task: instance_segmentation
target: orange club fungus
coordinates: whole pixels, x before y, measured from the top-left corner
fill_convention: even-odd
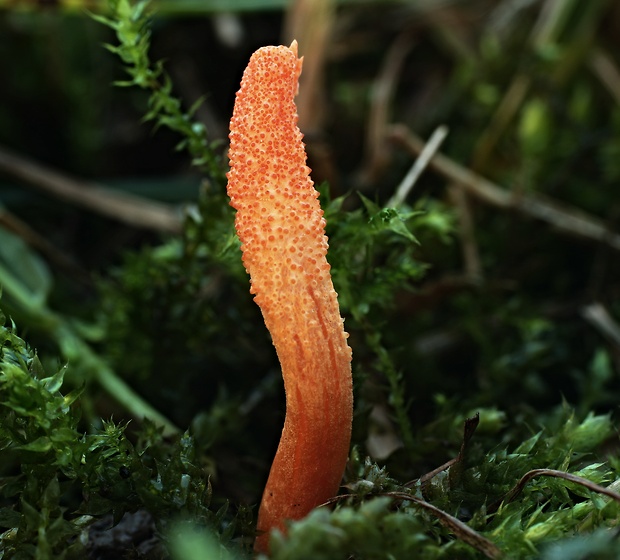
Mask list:
[[[294,100],[302,65],[297,53],[297,42],[289,46],[263,47],[253,54],[243,76],[230,125],[228,193],[236,212],[235,227],[242,244],[243,263],[251,279],[251,292],[260,308],[281,364],[286,396],[286,416],[281,437],[259,508],[255,551],[265,553],[269,548],[269,532],[273,527],[285,532],[285,521],[299,519],[337,493],[349,453],[352,418],[351,354],[326,258],[328,246],[323,215],[308,167]]]

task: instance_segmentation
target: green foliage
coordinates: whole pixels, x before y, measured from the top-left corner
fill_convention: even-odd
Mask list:
[[[544,553],[541,557],[541,560],[615,560],[620,552],[620,544],[616,538],[613,531],[605,530],[598,530],[589,535],[578,536],[547,547]]]
[[[20,238],[0,228],[0,278],[4,291],[5,304],[23,308],[28,312],[36,315],[39,308],[45,306],[51,287],[51,279],[49,271],[43,260],[34,253],[28,250],[26,243]]]
[[[0,237],[2,241],[0,252],[0,285],[3,289],[2,307],[16,318],[28,323],[37,331],[44,333],[48,339],[54,342],[66,361],[72,361],[71,382],[75,385],[94,380],[120,402],[138,418],[146,416],[165,428],[167,432],[177,432],[177,428],[164,416],[137,394],[112,371],[107,362],[93,350],[89,343],[100,335],[101,330],[98,326],[56,313],[50,308],[47,299],[52,287],[51,275],[46,263],[25,244],[20,238],[6,230],[0,228]]]
[[[213,538],[211,534],[205,531],[194,527],[179,526],[175,529],[170,539],[170,545],[172,556],[175,560],[202,560],[206,558],[217,560],[234,560],[240,557],[233,554]]]
[[[425,212],[419,209],[412,211],[406,209],[382,208],[360,194],[362,206],[354,210],[343,210],[344,198],[330,200],[327,191],[323,189],[323,203],[327,225],[327,233],[330,240],[329,260],[333,267],[332,274],[339,296],[339,303],[344,312],[349,314],[360,324],[369,316],[374,318],[377,310],[382,310],[393,305],[394,297],[398,290],[421,278],[427,267],[420,261],[414,232],[419,222],[426,218],[425,225],[430,223]],[[433,216],[442,215],[442,209],[433,210]]]
[[[0,547],[5,558],[57,558],[82,557],[88,538],[87,526],[98,516],[110,514],[117,523],[125,512],[144,508],[153,515],[159,528],[166,529],[171,522],[183,517],[203,526],[222,529],[225,517],[229,536],[233,527],[224,504],[217,512],[210,509],[212,493],[208,470],[199,465],[194,442],[188,434],[164,442],[160,430],[147,422],[135,445],[125,435],[126,427],[105,421],[101,429],[84,433],[80,425],[79,399],[82,389],[63,394],[62,390],[65,367],[47,378],[37,356],[11,328],[0,326],[0,452],[1,458],[0,489],[4,506],[0,510],[0,522],[5,530],[0,539]]]
[[[526,484],[521,493],[504,501],[521,476],[543,465],[568,471],[597,484],[607,485],[618,480],[618,472],[600,463],[587,464],[584,460],[604,439],[612,435],[613,429],[608,416],[590,416],[580,423],[566,409],[558,418],[558,429],[543,429],[511,451],[506,448],[473,453],[465,459],[465,465],[456,464],[409,488],[390,478],[384,469],[354,453],[349,467],[350,479],[347,485],[351,493],[331,512],[325,509],[315,511],[305,519],[291,524],[287,539],[277,532],[272,536],[273,558],[339,558],[352,553],[355,558],[415,557],[422,559],[448,558],[455,559],[494,557],[483,545],[485,537],[497,545],[509,558],[538,558],[545,547],[550,558],[561,550],[583,551],[588,538],[576,540],[565,537],[590,531],[592,526],[615,526],[620,504],[574,483],[558,478],[539,477]],[[443,511],[468,518],[468,526],[480,533],[479,547],[469,542],[459,526],[439,526],[433,510],[421,509],[415,501],[420,496]],[[616,544],[601,533],[592,536],[594,546],[603,554],[613,554]],[[563,538],[567,540],[548,549],[545,543]]]
[[[424,533],[424,523],[414,514],[404,514],[400,511],[390,511],[390,498],[375,498],[364,502],[359,508],[341,507],[331,513],[323,509],[315,510],[303,520],[291,525],[287,539],[280,534],[274,534],[271,541],[272,551],[270,558],[281,560],[291,560],[297,558],[314,558],[323,560],[346,557],[348,555],[361,558],[405,558],[410,557],[423,558],[424,549],[434,540]]]
[[[163,67],[163,62],[151,63],[148,53],[150,46],[150,30],[146,13],[150,3],[149,0],[134,2],[130,0],[110,0],[109,4],[111,15],[107,17],[95,14],[91,17],[111,28],[115,31],[119,45],[105,45],[108,49],[122,60],[131,79],[115,82],[119,86],[135,86],[150,91],[149,109],[144,118],[148,121],[154,121],[157,127],[164,126],[180,134],[183,138],[177,146],[177,150],[187,150],[193,158],[193,164],[208,172],[214,182],[221,185],[224,181],[221,161],[212,144],[208,142],[206,126],[192,119],[202,100],[197,101],[187,112],[183,111],[180,100],[172,95],[173,83]]]
[[[122,266],[112,271],[109,277],[100,281],[101,306],[99,310],[99,324],[104,333],[99,347],[116,372],[132,381],[159,408],[170,410],[173,420],[179,425],[189,425],[194,417],[212,404],[213,408],[206,416],[202,413],[196,426],[209,442],[230,436],[229,430],[239,429],[242,424],[232,417],[229,421],[215,421],[219,409],[234,410],[239,406],[237,398],[229,401],[224,395],[228,386],[239,395],[255,386],[256,378],[242,375],[246,371],[261,367],[268,368],[273,358],[269,350],[270,343],[258,310],[251,300],[247,277],[241,262],[238,240],[234,234],[232,210],[222,194],[211,190],[201,194],[198,207],[188,212],[182,236],[159,246],[128,253]],[[264,347],[252,352],[252,340],[262,341]],[[239,345],[251,351],[245,355],[235,350]],[[216,429],[205,431],[204,422]]]
[[[382,341],[381,319],[393,306],[400,290],[407,289],[415,282],[423,277],[428,267],[422,261],[418,250],[419,246],[415,234],[434,235],[447,239],[448,232],[452,230],[452,220],[446,209],[437,204],[426,209],[426,201],[422,201],[417,209],[411,210],[407,208],[383,208],[360,194],[361,206],[354,210],[343,210],[344,197],[330,201],[327,189],[321,189],[330,245],[329,259],[332,266],[332,277],[339,296],[339,303],[343,313],[350,316],[346,326],[355,335],[357,330],[362,336],[367,350],[371,353],[374,364],[373,368],[385,378],[385,389],[406,449],[411,453],[415,444],[407,408],[406,390],[402,375]],[[360,356],[362,349],[355,348],[356,356]]]
[[[342,497],[291,525],[287,536],[274,533],[272,558],[374,558],[467,559],[489,557],[557,559],[617,558],[619,463],[613,409],[618,398],[615,352],[577,326],[552,314],[592,298],[602,269],[593,266],[586,296],[572,297],[591,265],[576,246],[552,243],[552,234],[478,207],[478,240],[486,284],[462,286],[426,310],[424,298],[445,275],[462,274],[455,251],[458,229],[454,213],[441,196],[420,196],[409,206],[383,208],[381,200],[362,195],[331,199],[327,187],[321,193],[330,241],[329,261],[353,349],[356,398],[354,441]],[[110,0],[110,14],[94,18],[115,31],[119,44],[106,47],[120,58],[129,77],[117,85],[138,87],[150,94],[145,119],[180,134],[179,145],[211,179],[196,205],[188,208],[182,235],[151,247],[128,250],[114,268],[103,272],[97,284],[97,309],[82,312],[88,321],[53,311],[54,279],[44,262],[12,234],[0,229],[0,282],[4,290],[2,305],[28,334],[51,344],[68,366],[55,367],[47,346],[40,357],[10,327],[0,326],[0,552],[3,558],[84,558],[91,523],[104,515],[117,523],[126,512],[148,511],[173,558],[248,558],[255,526],[250,504],[257,504],[281,426],[283,410],[277,359],[249,289],[232,226],[233,215],[223,191],[225,168],[203,125],[193,121],[198,104],[185,111],[161,62],[150,61],[151,33],[147,1]],[[418,118],[422,128],[440,115],[453,129],[448,150],[498,180],[517,177],[519,192],[555,194],[589,209],[602,209],[618,177],[618,112],[598,103],[600,94],[588,75],[567,81],[592,34],[591,21],[602,3],[593,2],[584,18],[570,16],[576,3],[564,2],[548,15],[524,50],[521,37],[530,33],[532,8],[519,8],[505,25],[515,30],[504,40],[485,29],[473,54],[460,48],[450,72],[453,88]],[[369,457],[371,412],[385,415],[383,428],[398,449],[379,463]],[[335,86],[363,109],[371,83],[345,84],[343,77]],[[430,333],[454,346],[425,356],[420,340]],[[140,426],[98,417],[111,411],[145,420]],[[512,83],[525,84],[521,100],[505,102]],[[516,64],[506,64],[506,52],[519,48]],[[472,135],[481,122],[485,128],[472,148]],[[535,261],[538,244],[553,248]],[[574,173],[573,156],[588,172]],[[584,140],[584,129],[603,141]],[[595,176],[592,161],[604,171]]]

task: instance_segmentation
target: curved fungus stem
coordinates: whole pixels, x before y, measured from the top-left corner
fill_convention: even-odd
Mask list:
[[[286,519],[299,519],[337,493],[349,453],[352,417],[351,354],[326,258],[328,245],[323,214],[310,175],[294,102],[303,60],[297,57],[297,43],[290,46],[264,47],[254,53],[244,73],[236,99],[230,130],[228,190],[232,206],[237,210],[235,224],[242,246],[244,265],[251,278],[251,290],[261,310],[281,364],[286,396],[286,417],[280,442],[270,472],[258,514],[256,552],[268,552],[269,531],[274,527],[284,531]]]

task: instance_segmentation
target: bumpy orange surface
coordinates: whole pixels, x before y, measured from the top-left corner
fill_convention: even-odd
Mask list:
[[[290,47],[264,47],[254,53],[246,69],[236,99],[230,130],[228,193],[236,211],[236,229],[242,244],[243,262],[251,278],[251,291],[260,307],[281,363],[286,395],[286,418],[280,442],[262,499],[258,520],[259,535],[255,547],[260,552],[268,549],[268,531],[275,526],[284,530],[284,520],[300,518],[337,493],[349,451],[352,415],[351,354],[326,258],[328,246],[323,215],[310,175],[294,103],[302,62],[297,55],[297,44]]]

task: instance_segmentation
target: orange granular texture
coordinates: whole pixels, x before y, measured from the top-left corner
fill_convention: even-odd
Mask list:
[[[283,528],[283,519],[298,519],[337,493],[348,455],[352,415],[351,354],[326,258],[328,246],[323,215],[310,175],[294,102],[303,61],[297,57],[297,44],[290,47],[264,47],[254,53],[244,73],[230,126],[228,193],[236,211],[236,229],[242,244],[243,262],[251,278],[251,291],[260,307],[281,363],[287,400],[286,418],[282,436],[260,507],[258,529],[267,532],[272,526]],[[267,550],[266,538],[258,538],[257,549]]]

